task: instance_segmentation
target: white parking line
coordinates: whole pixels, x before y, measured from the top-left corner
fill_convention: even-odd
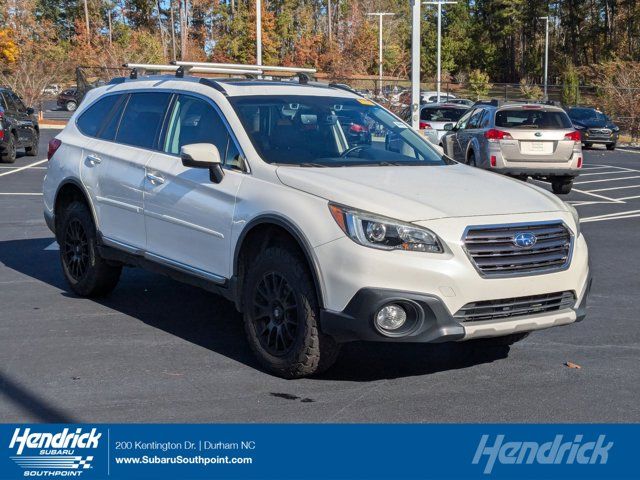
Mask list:
[[[11,192],[0,192],[0,195],[9,196],[42,196],[43,194],[38,192],[34,193]]]
[[[627,174],[628,172],[629,171],[625,171],[621,170],[622,171],[608,171],[604,172],[584,173],[580,174],[580,177],[588,176],[601,175],[610,175],[623,174]],[[640,171],[637,172],[640,173]]]
[[[632,196],[620,198],[618,199],[621,200],[625,201],[628,200],[636,199],[640,198],[640,195],[635,195],[637,196]]]
[[[15,169],[19,167],[14,166],[0,165],[0,169]],[[46,167],[40,167],[37,166],[33,167],[29,167],[29,169],[40,169],[45,170],[48,168]]]
[[[11,170],[7,172],[0,173],[0,177],[16,173],[20,171],[28,169],[48,161],[47,159],[42,159],[44,160],[41,160],[25,166],[14,169],[16,170]]]
[[[610,179],[590,180],[582,182],[574,182],[574,185],[579,185],[592,183],[596,183],[609,182],[625,180],[634,179],[640,178],[640,176],[629,176],[631,177],[616,178]]]
[[[619,212],[608,214],[589,217],[581,218],[579,223],[586,223],[600,221],[612,220],[624,218],[634,218],[640,216],[640,210],[633,210],[631,211]]]
[[[640,185],[631,185],[629,186],[611,187],[599,189],[589,190],[590,193],[595,192],[618,190],[640,187]]]
[[[625,152],[632,153],[640,154],[640,151],[635,150],[631,150],[620,148],[617,149],[617,150]]]
[[[54,242],[43,249],[46,251],[57,251],[59,250],[59,246],[57,242],[54,241]]]
[[[573,187],[573,191],[604,200],[605,200],[610,203],[625,203],[624,201],[620,201],[620,200],[593,193],[589,191],[585,191],[574,188]]]

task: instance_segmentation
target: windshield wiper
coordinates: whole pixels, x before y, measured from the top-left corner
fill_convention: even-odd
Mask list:
[[[328,166],[326,165],[317,163],[307,162],[302,162],[304,163],[296,164],[300,167],[312,167],[325,168]]]

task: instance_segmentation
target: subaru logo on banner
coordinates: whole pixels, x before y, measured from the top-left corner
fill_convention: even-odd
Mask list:
[[[523,233],[518,233],[514,235],[513,242],[514,245],[521,248],[529,248],[535,245],[537,238],[534,234],[526,232],[521,232]]]

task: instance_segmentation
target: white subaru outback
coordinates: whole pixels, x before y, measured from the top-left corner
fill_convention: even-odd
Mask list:
[[[590,282],[587,247],[574,209],[540,188],[454,162],[443,155],[397,117],[375,103],[339,86],[250,79],[211,80],[191,77],[155,76],[114,80],[111,84],[91,90],[64,130],[49,145],[49,163],[44,185],[44,215],[59,244],[63,272],[73,291],[82,296],[103,296],[116,287],[123,266],[141,266],[224,295],[242,312],[249,344],[264,367],[288,379],[321,372],[335,361],[340,343],[359,340],[383,342],[440,342],[485,339],[509,345],[535,330],[567,324],[584,319]],[[393,151],[384,148],[387,134],[395,136]]]

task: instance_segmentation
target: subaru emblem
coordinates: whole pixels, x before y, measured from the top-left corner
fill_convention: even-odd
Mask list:
[[[536,137],[540,137],[542,136],[542,132],[536,132],[535,135]]]
[[[533,234],[528,232],[523,232],[514,234],[513,243],[514,245],[521,248],[529,248],[535,245],[537,241],[537,237]]]

